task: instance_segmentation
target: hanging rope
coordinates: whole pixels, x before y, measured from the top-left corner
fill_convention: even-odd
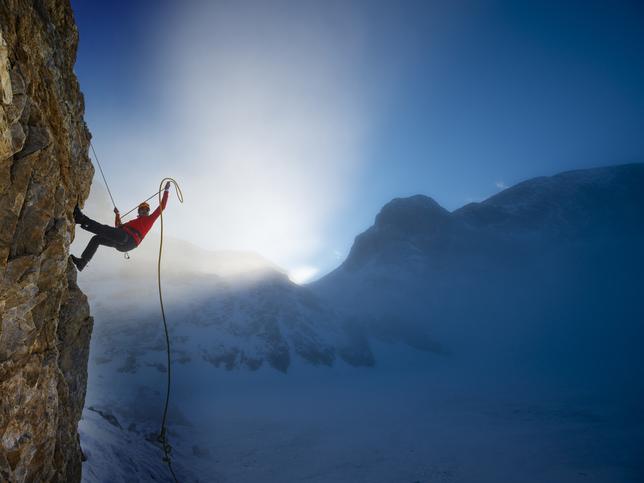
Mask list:
[[[139,205],[137,205],[123,215],[120,215],[121,219],[125,218],[127,216],[134,211],[137,210],[140,204],[139,202]],[[143,202],[147,202],[148,201],[156,196],[162,192],[156,192],[144,200],[143,201]]]
[[[177,483],[179,483],[172,467],[171,454],[172,449],[167,436],[167,414],[170,396],[171,380],[171,356],[170,341],[163,301],[161,277],[161,265],[163,246],[164,223],[163,218],[163,208],[160,211],[160,240],[157,270],[158,288],[159,298],[166,342],[167,356],[167,385],[165,402],[160,432],[158,438],[163,448],[164,454],[164,460],[168,466],[170,472]],[[159,185],[158,198],[159,196],[159,206],[161,206],[161,196],[162,188],[165,182],[169,182],[174,185],[177,197],[182,204],[183,202],[183,195],[177,182],[171,178],[164,178]]]
[[[94,149],[93,145],[90,140],[89,144],[99,168],[102,177],[113,205],[116,210],[116,205],[105,176],[101,165],[95,150]]]
[[[171,454],[172,448],[169,442],[167,432],[167,415],[170,397],[171,383],[171,352],[170,341],[163,300],[161,277],[161,264],[163,248],[164,223],[163,216],[163,208],[160,211],[160,240],[157,270],[158,292],[166,342],[167,362],[167,381],[166,394],[162,419],[158,440],[162,447],[164,454],[163,460],[167,465],[170,472],[175,482],[179,483],[172,465]],[[159,185],[159,190],[146,199],[145,201],[151,200],[154,196],[158,196],[160,207],[162,202],[161,193],[164,191],[163,186],[167,181],[174,185],[178,200],[183,204],[183,194],[177,182],[172,178],[164,178]],[[90,146],[111,200],[115,210],[116,206],[96,152],[90,140]],[[122,218],[138,208],[138,205],[123,215]]]
[[[115,201],[113,197],[108,183],[105,176],[100,162],[93,145],[90,140],[89,144],[95,160],[96,160],[101,175],[111,200],[114,208],[116,208]],[[137,209],[139,205],[138,204],[120,217],[122,219]],[[161,193],[161,191],[154,193],[143,201],[146,202],[153,198]],[[175,188],[177,188],[176,181],[175,183]]]

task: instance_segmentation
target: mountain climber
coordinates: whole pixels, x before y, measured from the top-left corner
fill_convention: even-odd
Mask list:
[[[138,206],[138,217],[122,225],[119,211],[115,206],[115,227],[101,224],[91,219],[82,213],[76,205],[74,212],[75,223],[80,224],[81,228],[95,234],[91,239],[80,258],[73,255],[70,258],[78,270],[82,271],[95,253],[99,245],[112,247],[121,252],[127,252],[137,248],[167,204],[170,186],[170,181],[165,184],[161,205],[153,213],[149,215],[150,207],[145,201]]]

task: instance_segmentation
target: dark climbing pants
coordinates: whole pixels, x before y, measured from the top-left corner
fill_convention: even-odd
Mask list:
[[[81,224],[82,228],[96,235],[92,238],[83,252],[81,258],[85,263],[89,262],[94,255],[99,245],[112,247],[122,252],[130,251],[137,247],[135,239],[123,229],[101,224],[86,217]]]

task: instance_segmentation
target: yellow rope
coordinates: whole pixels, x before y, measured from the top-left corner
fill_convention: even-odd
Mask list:
[[[167,414],[170,396],[171,378],[171,361],[170,342],[166,318],[163,301],[161,278],[161,265],[163,245],[164,224],[163,219],[163,207],[160,211],[160,240],[157,271],[159,299],[165,334],[167,353],[167,388],[161,428],[158,440],[162,444],[164,453],[164,459],[175,481],[178,482],[177,478],[172,467],[171,457],[170,454],[172,449],[167,438]],[[158,195],[159,199],[159,206],[161,207],[163,186],[167,181],[174,185],[177,196],[180,202],[183,203],[183,194],[177,182],[171,178],[164,178],[160,183]]]

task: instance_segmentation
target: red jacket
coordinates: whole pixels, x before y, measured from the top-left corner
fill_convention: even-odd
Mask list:
[[[153,225],[163,209],[165,209],[167,203],[169,192],[165,191],[160,205],[152,214],[145,216],[139,216],[135,219],[123,224],[121,222],[119,214],[116,213],[115,226],[120,227],[133,236],[138,246],[149,231]]]

